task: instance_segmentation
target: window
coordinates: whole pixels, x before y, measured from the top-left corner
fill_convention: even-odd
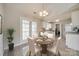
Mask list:
[[[30,22],[26,20],[22,20],[22,34],[23,40],[27,39],[28,36],[29,38],[29,24]]]
[[[32,22],[28,21],[25,19],[26,20],[22,20],[22,39],[25,40],[30,36],[32,36],[36,35],[37,31],[37,22]]]
[[[37,23],[36,22],[32,22],[32,36],[36,35],[37,33]]]
[[[47,23],[47,25],[46,29],[50,29],[51,28],[51,24],[49,23]]]
[[[47,22],[43,22],[43,26],[46,30],[47,29],[51,28],[51,24]]]

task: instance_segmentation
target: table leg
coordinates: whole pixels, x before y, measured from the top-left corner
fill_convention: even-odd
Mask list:
[[[42,49],[42,53],[45,54],[47,53],[47,45],[45,44],[43,44],[41,45]]]

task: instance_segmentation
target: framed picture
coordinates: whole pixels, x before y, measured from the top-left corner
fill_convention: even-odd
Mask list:
[[[2,16],[0,14],[0,34],[2,34]]]

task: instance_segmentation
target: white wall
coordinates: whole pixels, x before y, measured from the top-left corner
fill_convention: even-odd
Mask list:
[[[21,35],[21,31],[20,28],[21,30],[20,25],[21,25],[20,22],[20,17],[23,16],[27,16],[25,15],[24,14],[19,12],[15,7],[14,5],[8,5],[10,4],[6,5],[8,4],[4,5],[4,11],[5,15],[4,28],[4,32],[3,30],[4,34],[4,48],[5,50],[8,46],[8,44],[6,36],[6,30],[9,28],[14,28],[15,29],[14,36],[14,41],[13,41],[16,46],[22,43],[22,39],[21,38],[20,33]],[[27,20],[37,21],[38,20],[32,19],[31,18]],[[27,42],[25,41],[23,41],[23,42]],[[18,7],[18,6],[17,5],[17,7]]]
[[[3,15],[3,4],[0,4],[0,14]]]
[[[4,10],[5,15],[4,13],[5,17],[4,20],[5,18],[4,23],[4,48],[7,48],[8,44],[6,36],[6,32],[8,28],[14,28],[15,29],[14,38],[14,44],[18,44],[20,41],[20,29],[19,31],[20,27],[20,14],[16,11],[10,7],[6,6],[4,6],[5,10],[4,8],[5,12]]]
[[[79,10],[77,11],[72,12],[71,16],[72,20],[72,24],[75,26],[79,25]]]

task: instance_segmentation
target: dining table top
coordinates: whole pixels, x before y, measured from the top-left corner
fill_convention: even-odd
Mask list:
[[[40,38],[36,38],[35,41],[36,43],[41,44],[50,44],[54,42],[54,40],[50,38],[44,39],[44,40]]]

